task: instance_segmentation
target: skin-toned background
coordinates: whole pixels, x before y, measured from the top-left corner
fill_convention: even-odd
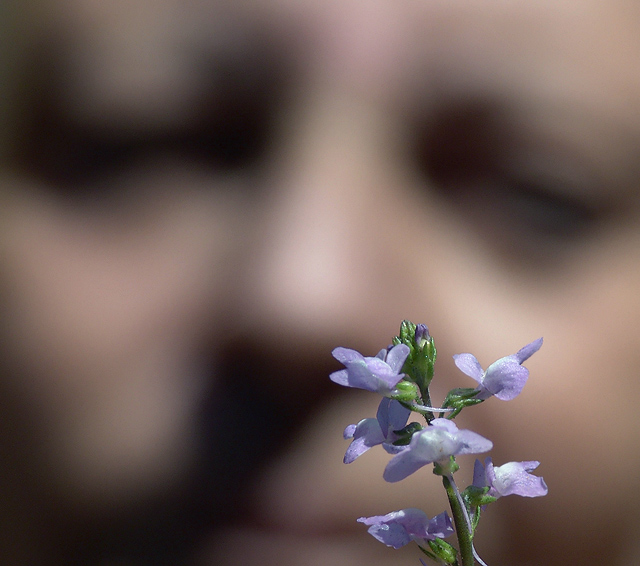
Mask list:
[[[494,399],[460,416],[457,423],[494,440],[493,461],[536,460],[551,492],[542,499],[505,498],[487,510],[475,546],[489,565],[582,564],[604,555],[609,565],[635,564],[640,511],[640,431],[635,418],[640,387],[634,373],[640,359],[640,230],[638,200],[640,124],[640,8],[632,1],[374,0],[243,2],[39,0],[5,5],[3,15],[0,199],[0,436],[4,469],[0,481],[0,560],[4,564],[336,564],[417,564],[417,547],[392,552],[371,538],[356,518],[418,505],[434,516],[446,505],[439,482],[426,469],[395,485],[380,479],[388,455],[376,449],[344,467],[344,426],[375,414],[377,396],[341,390],[327,378],[339,366],[329,354],[339,344],[372,356],[396,334],[402,318],[428,324],[438,349],[436,403],[450,386],[474,386],[453,364],[452,354],[471,351],[484,367],[543,335],[544,347],[525,363],[532,375],[521,396],[508,403]]]

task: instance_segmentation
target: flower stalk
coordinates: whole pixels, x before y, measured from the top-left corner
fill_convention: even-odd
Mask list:
[[[473,535],[469,518],[452,476],[443,475],[442,478],[444,488],[448,499],[452,514],[458,542],[461,561],[461,566],[474,566],[475,562],[473,548]]]

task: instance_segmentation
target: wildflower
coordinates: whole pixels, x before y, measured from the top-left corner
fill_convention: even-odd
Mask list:
[[[401,381],[404,375],[400,372],[409,353],[409,347],[403,344],[399,344],[388,350],[383,349],[374,357],[365,357],[355,350],[339,347],[333,350],[332,355],[339,361],[344,364],[347,368],[332,373],[329,378],[336,383],[343,386],[363,389],[387,396],[391,395],[396,385]]]
[[[464,373],[479,383],[476,399],[487,399],[493,395],[502,400],[510,400],[516,397],[522,390],[529,376],[529,370],[521,365],[525,361],[532,355],[540,349],[543,339],[539,339],[525,346],[515,354],[501,358],[492,364],[484,371],[475,357],[469,353],[458,354],[453,356],[456,366]]]
[[[446,537],[454,533],[450,517],[445,511],[430,520],[424,512],[415,508],[408,508],[382,516],[360,517],[357,521],[369,526],[368,532],[375,538],[386,545],[397,549],[407,544],[413,540],[422,546],[426,545],[427,541]]]
[[[372,447],[381,444],[390,453],[396,453],[405,447],[397,447],[392,444],[399,437],[393,432],[403,428],[406,424],[409,416],[410,410],[401,405],[398,401],[384,397],[379,404],[376,418],[368,418],[361,421],[356,425],[349,425],[344,432],[344,438],[353,440],[346,452],[344,458],[344,463],[350,463]]]
[[[539,461],[510,462],[501,466],[494,466],[491,457],[487,457],[484,465],[476,459],[474,470],[473,485],[477,487],[490,487],[488,495],[496,498],[513,494],[528,497],[544,496],[549,492],[544,478],[527,473],[539,467]]]
[[[425,465],[436,462],[443,462],[458,454],[475,454],[489,451],[493,445],[491,441],[470,430],[459,430],[452,421],[443,418],[433,419],[429,426],[414,434],[407,448],[395,455],[386,466],[383,476],[386,481],[397,482],[407,477]]]

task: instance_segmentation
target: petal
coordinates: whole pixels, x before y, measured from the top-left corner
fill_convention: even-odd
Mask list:
[[[528,369],[520,365],[515,355],[502,358],[490,365],[487,369],[483,382],[484,387],[499,399],[504,400],[510,400],[516,397],[522,390],[528,378],[529,374]]]
[[[397,512],[395,521],[402,525],[410,535],[420,538],[424,538],[428,536],[427,528],[429,523],[429,519],[425,512],[416,508],[408,508]]]
[[[400,373],[405,362],[408,356],[410,351],[409,347],[404,344],[399,344],[390,349],[387,355],[386,362],[390,367],[392,371],[396,374]]]
[[[349,464],[356,460],[360,456],[370,449],[372,447],[367,445],[364,441],[361,437],[360,439],[354,439],[347,449],[343,458],[343,464]]]
[[[395,516],[397,512],[393,512],[386,515],[381,516],[361,517],[356,521],[366,525],[371,526],[377,524],[381,524],[387,522],[391,517]]]
[[[430,462],[420,457],[420,455],[408,448],[406,448],[391,459],[387,465],[383,473],[384,480],[388,482],[397,482],[404,479],[422,467]]]
[[[343,461],[346,464],[351,463],[357,458],[372,447],[382,443],[385,439],[378,422],[376,418],[368,418],[359,422],[355,429],[352,442],[346,451]]]
[[[430,426],[414,434],[408,447],[391,459],[384,470],[383,477],[387,482],[397,482],[407,477],[425,465],[448,458],[456,453],[463,446],[450,433],[436,426]]]
[[[329,377],[334,382],[340,385],[345,386],[349,386],[349,382],[348,373],[346,369],[342,369],[331,373]]]
[[[349,387],[358,388],[378,393],[385,395],[390,392],[401,377],[385,375],[381,372],[389,372],[388,366],[383,362],[376,358],[363,359],[354,362],[350,362],[346,370],[341,370],[330,375],[331,380],[339,384]],[[370,366],[379,371],[382,375],[372,373]],[[346,372],[346,378],[344,374],[339,372]],[[375,359],[375,364],[370,361]],[[377,364],[382,364],[382,366],[377,367]]]
[[[389,412],[388,414],[389,418],[388,431],[393,431],[402,429],[406,424],[411,413],[412,412],[397,401],[393,400],[389,406]]]
[[[356,424],[352,424],[347,426],[344,430],[343,434],[343,438],[346,440],[353,438],[354,435],[356,430],[357,426]]]
[[[411,538],[403,527],[395,523],[379,525],[372,526],[367,530],[373,537],[388,546],[397,549],[411,542]]]
[[[376,357],[367,357],[363,359],[368,370],[374,375],[386,378],[392,377],[393,378],[397,378],[396,381],[399,381],[400,377],[397,372],[393,372],[390,366],[384,361]]]
[[[345,371],[347,372],[346,382],[346,386],[350,387],[363,389],[371,391],[376,391],[380,381],[374,377],[368,369],[366,363],[363,358],[363,360],[350,363]],[[333,375],[331,373],[330,377],[334,382]]]
[[[364,441],[361,437],[360,439],[354,439],[347,449],[343,458],[343,464],[349,464],[356,460],[360,456],[370,449],[372,447],[367,445]]]
[[[430,335],[429,330],[427,326],[423,324],[417,324],[416,327],[414,338],[416,345],[420,345],[421,340],[428,340],[431,338]]]
[[[493,486],[496,478],[495,471],[495,467],[490,456],[485,459],[485,473],[487,480],[487,485]]]
[[[396,522],[388,520],[389,516],[394,515],[394,512],[387,515],[372,517],[359,517],[358,522],[367,525],[371,525],[368,530],[369,534],[382,543],[395,548],[399,548],[411,542],[411,538],[403,526]]]
[[[385,361],[385,360],[387,356],[387,349],[382,348],[378,353],[377,353],[375,357],[383,361]]]
[[[454,533],[452,522],[447,512],[443,512],[430,520],[427,529],[428,537],[424,537],[429,539],[438,538],[445,538]]]
[[[493,447],[492,441],[470,430],[460,430],[455,437],[458,442],[462,445],[455,454],[477,454],[490,451]]]
[[[464,373],[479,383],[482,383],[484,373],[481,366],[475,356],[469,353],[464,353],[462,354],[457,354],[453,356],[455,365]]]
[[[408,448],[406,445],[397,446],[388,442],[383,442],[382,445],[383,449],[388,453],[394,455]]]
[[[384,515],[358,519],[358,521],[371,526],[368,532],[382,542],[395,548],[405,545],[413,539],[436,538],[427,531],[430,523],[428,516],[422,510],[415,508],[409,508]]]
[[[483,488],[489,486],[485,472],[485,468],[480,460],[476,458],[474,465],[473,478],[472,485],[476,487]]]
[[[452,421],[448,419],[444,418],[438,418],[431,421],[430,426],[432,426],[450,433],[453,434],[457,433],[459,429],[456,424]]]
[[[381,444],[385,439],[380,427],[378,420],[374,418],[367,418],[359,422],[356,427],[354,434],[354,439],[363,439],[369,447]]]
[[[332,352],[333,357],[337,360],[345,365],[357,361],[365,359],[360,353],[352,349],[341,347],[336,347]]]
[[[389,439],[392,432],[403,428],[406,424],[411,411],[397,401],[384,397],[379,405],[377,413],[377,419],[386,438]],[[395,440],[394,436],[391,440]]]
[[[391,369],[387,363],[377,358],[365,358],[367,369],[371,376],[367,381],[376,383],[375,391],[385,395],[391,391],[403,377],[403,374],[398,374]],[[375,389],[369,389],[373,391]]]
[[[514,355],[520,364],[521,364],[539,350],[543,343],[543,339],[542,337],[525,346],[521,349]]]
[[[539,462],[533,461],[526,461],[524,462],[511,462],[494,468],[496,478],[494,479],[493,486],[499,494],[504,496],[514,494],[526,497],[532,497],[543,496],[548,493],[548,489],[542,477],[527,473],[538,467]]]
[[[392,401],[390,398],[384,397],[379,404],[377,412],[376,417],[380,425],[381,430],[385,432],[389,430],[389,420],[390,422],[389,413],[389,408]]]

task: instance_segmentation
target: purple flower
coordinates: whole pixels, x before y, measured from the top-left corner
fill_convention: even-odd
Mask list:
[[[491,441],[470,430],[459,430],[452,421],[443,418],[433,419],[429,426],[418,432],[414,433],[407,448],[395,455],[386,466],[383,476],[387,482],[396,482],[402,480],[427,464],[447,460],[452,456],[460,454],[475,454],[489,451],[493,445]]]
[[[400,372],[409,353],[409,347],[402,343],[387,350],[383,349],[374,357],[364,357],[355,350],[339,347],[333,350],[332,355],[339,361],[344,364],[347,368],[332,373],[329,378],[336,383],[344,386],[363,389],[389,396],[397,384],[405,376]]]
[[[539,339],[525,346],[515,354],[501,358],[489,366],[485,372],[474,355],[468,353],[458,354],[453,356],[456,366],[464,373],[480,383],[477,389],[481,392],[475,396],[479,399],[486,399],[493,395],[502,400],[510,400],[514,398],[522,391],[530,371],[521,365],[525,361],[532,355],[540,349],[543,339]]]
[[[346,427],[344,434],[345,439],[354,438],[344,455],[344,464],[350,463],[372,447],[381,444],[390,453],[396,453],[405,447],[397,447],[392,444],[398,437],[393,431],[402,429],[406,424],[411,411],[397,401],[384,397],[380,402],[377,413],[377,418],[368,418],[361,421],[356,425],[352,424]]]
[[[494,466],[491,457],[487,457],[484,465],[477,459],[475,463],[474,470],[473,485],[477,487],[490,487],[488,495],[496,497],[514,494],[526,497],[533,497],[544,496],[549,492],[543,478],[527,473],[539,467],[539,461],[510,462],[501,466]]]
[[[424,512],[415,508],[408,508],[382,516],[362,517],[357,521],[369,526],[368,532],[375,538],[386,545],[397,549],[407,544],[413,540],[422,546],[426,546],[426,541],[447,537],[455,532],[452,527],[451,520],[445,511],[430,520]]]

